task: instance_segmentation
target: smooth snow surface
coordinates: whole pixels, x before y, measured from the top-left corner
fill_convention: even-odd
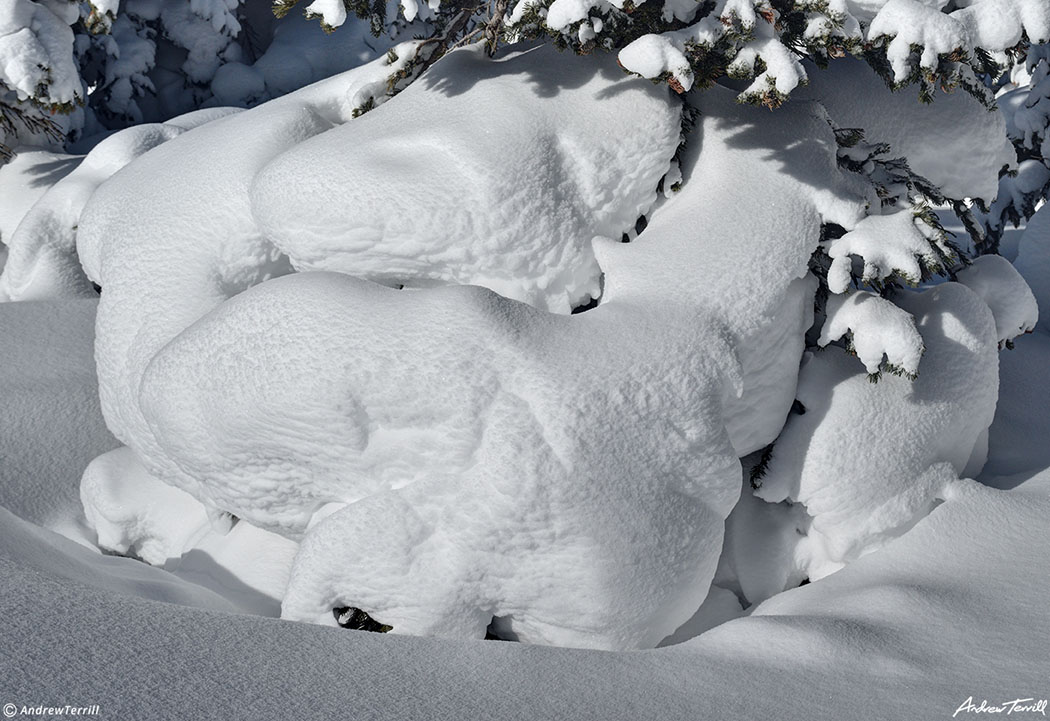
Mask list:
[[[81,515],[78,485],[81,473],[92,457],[116,447],[117,443],[107,430],[101,418],[93,359],[94,320],[97,301],[85,299],[77,301],[0,303],[0,499],[0,505],[28,521],[46,527],[70,531]]]
[[[15,158],[0,167],[0,197],[3,201],[0,205],[0,244],[9,245],[14,232],[23,218],[41,196],[79,164],[81,157],[35,148],[22,147],[16,150]]]
[[[0,564],[8,571],[17,570],[37,578],[48,578],[68,588],[72,586],[127,598],[165,602],[174,613],[184,612],[188,606],[221,611],[233,611],[234,607],[219,596],[195,584],[181,581],[169,573],[132,559],[103,555],[17,517],[5,508],[0,507]],[[9,656],[0,660],[0,674],[9,693],[15,663],[21,668],[26,656],[15,661]],[[6,652],[11,653],[16,646],[5,645]],[[27,651],[34,652],[42,649],[26,647]]]
[[[124,584],[92,584],[84,550],[75,548],[79,572],[59,570],[38,541],[20,546],[8,526],[0,536],[0,610],[6,622],[0,625],[0,667],[8,697],[18,702],[54,697],[100,704],[104,718],[165,717],[175,708],[180,717],[267,719],[301,718],[305,696],[312,716],[388,719],[619,719],[774,718],[803,721],[850,718],[891,719],[948,717],[971,696],[991,702],[1045,695],[1044,641],[1050,633],[1050,619],[1044,611],[1050,583],[1042,570],[1050,553],[1050,486],[1045,472],[1009,493],[967,482],[904,537],[833,576],[773,598],[745,618],[730,621],[683,645],[646,652],[613,654],[502,643],[385,636],[289,623],[159,603],[126,594]],[[122,570],[135,566],[155,577],[163,573],[124,559],[104,559]],[[1011,380],[1022,384],[1036,379],[1022,376]]]
[[[1050,204],[1044,204],[1028,222],[1021,237],[1016,262],[1016,268],[1028,284],[1040,309],[1050,310]]]

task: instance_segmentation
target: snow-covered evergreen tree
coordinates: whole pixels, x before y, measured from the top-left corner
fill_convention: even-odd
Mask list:
[[[159,122],[199,108],[220,105],[251,106],[375,56],[386,49],[390,41],[369,40],[366,25],[337,38],[327,39],[319,28],[311,32],[297,16],[280,23],[267,0],[143,0],[71,1],[4,0],[0,15],[0,150],[6,158],[15,144],[61,147],[64,143],[145,122]]]
[[[652,646],[690,616],[715,582],[748,603],[839,567],[900,534],[984,462],[998,376],[997,351],[1036,323],[1033,295],[1007,261],[990,256],[1001,220],[1027,216],[1047,184],[1045,96],[1050,7],[1044,0],[710,0],[522,0],[511,2],[317,0],[302,8],[225,0],[129,0],[104,5],[4,0],[12,9],[0,39],[6,141],[30,144],[42,131],[84,137],[132,125],[99,141],[11,222],[0,299],[100,295],[96,347],[101,398],[108,427],[127,448],[102,455],[85,472],[81,497],[101,546],[161,564],[233,522],[298,546],[281,584],[286,618],[404,632],[481,637],[491,622],[527,641],[613,648]],[[1025,96],[1005,122],[992,91],[1024,48]],[[719,555],[728,518],[730,537],[777,538],[760,563],[735,540]],[[998,174],[1018,160],[1026,189],[1004,195]],[[941,222],[952,212],[966,230],[953,237]]]
[[[1008,134],[1016,149],[1017,166],[1003,173],[998,194],[987,215],[986,223],[990,246],[995,247],[1008,224],[1016,227],[1033,216],[1038,206],[1050,196],[1050,43],[1035,44],[1021,43],[1016,50],[1014,63],[1008,74],[1004,74],[1003,81],[1006,85],[1000,92],[998,101],[1007,120]]]

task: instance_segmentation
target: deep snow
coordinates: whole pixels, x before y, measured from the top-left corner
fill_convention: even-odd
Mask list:
[[[845,718],[886,719],[948,717],[970,697],[991,702],[1046,696],[1043,644],[1050,627],[1044,604],[1050,585],[1043,570],[1050,550],[1050,459],[1043,444],[1028,447],[1017,429],[1025,426],[1034,438],[1049,431],[1045,414],[1032,415],[1021,394],[1005,394],[996,415],[989,466],[1014,474],[1005,492],[967,481],[905,536],[827,578],[775,597],[750,614],[679,646],[651,651],[613,654],[502,643],[385,636],[269,620],[221,611],[222,601],[178,584],[160,591],[156,585],[166,574],[129,559],[100,557],[5,514],[2,519],[0,661],[6,699],[22,703],[99,703],[103,718],[158,716],[270,719],[334,716],[360,718],[626,719],[647,718]],[[1033,388],[1050,359],[1050,339],[1039,331],[1004,357],[1006,388]],[[101,576],[96,559],[120,575],[141,574],[149,586]],[[1003,433],[1021,445],[996,441]]]
[[[363,119],[350,120],[398,60],[382,59],[247,113],[118,133],[82,160],[58,157],[49,192],[22,191],[0,220],[16,228],[4,281],[12,296],[93,295],[88,278],[104,285],[97,321],[101,408],[123,448],[103,428],[91,356],[94,299],[0,304],[6,399],[0,515],[2,681],[29,704],[61,694],[120,718],[188,709],[192,715],[295,717],[304,692],[322,712],[381,717],[542,717],[671,718],[740,711],[791,718],[950,715],[968,696],[1006,702],[1018,685],[1040,696],[1039,639],[1045,637],[1050,456],[1028,438],[1050,429],[1036,386],[1050,353],[1041,330],[1000,361],[999,349],[1036,324],[1035,298],[1007,260],[983,257],[949,283],[884,299],[850,288],[848,266],[881,280],[889,267],[912,279],[932,246],[909,212],[866,208],[871,189],[837,167],[833,124],[846,126],[850,96],[805,95],[772,117],[717,88],[698,98],[699,120],[675,163],[679,111],[663,89],[605,71],[562,77],[544,67],[545,49],[503,53],[504,73],[458,87],[478,53],[457,52],[412,89]],[[484,190],[468,187],[503,140],[441,148],[469,120],[446,102],[458,95],[528,117],[528,141],[514,150],[526,193],[517,218],[491,220]],[[1009,147],[974,107],[956,108],[967,139],[988,151],[967,168],[923,150],[941,117],[915,114],[884,128],[942,183],[983,190]],[[607,654],[451,639],[381,637],[259,618],[276,615],[332,627],[336,606],[363,607],[400,633],[480,639],[487,627],[525,642],[613,649],[669,645],[657,651]],[[835,276],[819,346],[846,336],[859,359],[835,347],[801,358],[816,283],[806,269],[825,222],[846,232],[826,243]],[[438,235],[411,214],[455,205],[466,192],[471,212],[419,267],[389,267]],[[1021,274],[1039,280],[1046,224],[1035,218],[1018,249]],[[360,211],[378,191],[404,205],[393,218],[339,208],[344,195]],[[407,153],[386,146],[371,117],[401,122]],[[248,704],[229,708],[206,691],[224,683],[249,691]],[[244,68],[227,72],[229,91],[264,92]],[[753,492],[744,472],[782,429]],[[615,111],[573,136],[595,99]],[[650,222],[629,245],[615,242],[641,212]],[[684,191],[657,200],[656,182],[666,170],[665,186],[685,176]],[[563,312],[599,292],[602,303],[582,316]],[[321,212],[334,237],[301,232]],[[331,188],[308,172],[328,161],[327,180],[350,168]],[[474,286],[430,287],[434,283],[484,282],[511,298]],[[421,193],[410,181],[420,175],[444,179]],[[388,187],[358,180],[406,172]],[[0,179],[34,175],[33,161]],[[252,131],[251,141],[230,146],[230,135]],[[535,217],[559,220],[537,232]]]

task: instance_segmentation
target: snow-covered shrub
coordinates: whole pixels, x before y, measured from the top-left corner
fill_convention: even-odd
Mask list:
[[[835,346],[847,374],[885,403],[913,386],[905,377],[869,383],[883,368],[941,383],[921,356],[941,352],[927,320],[894,288],[962,268],[962,260],[920,203],[938,187],[845,125],[856,98],[889,93],[860,62],[838,69],[849,79],[772,112],[736,104],[734,91],[716,87],[689,100],[689,132],[679,137],[682,107],[665,89],[623,76],[607,56],[562,63],[550,48],[526,46],[486,59],[479,49],[454,52],[392,102],[355,119],[362,99],[410,54],[403,51],[249,111],[214,121],[157,146],[98,187],[80,216],[76,242],[87,276],[102,286],[97,345],[103,405],[110,428],[141,457],[149,474],[196,497],[214,518],[226,513],[301,541],[283,601],[286,618],[452,636],[481,637],[494,618],[501,632],[527,641],[612,648],[652,646],[686,620],[706,596],[718,561],[724,521],[739,497],[742,457],[776,441],[797,398],[795,387],[816,299],[823,346],[844,337],[863,365]],[[980,163],[920,153],[945,112],[936,106],[914,113],[892,139],[915,153],[924,170],[960,193],[982,192],[1010,150],[1000,120],[966,95],[951,110],[988,158]],[[952,287],[946,312],[990,317],[972,332],[974,351],[992,355],[972,367],[983,396],[958,400],[969,433],[967,459],[991,418],[998,334],[987,306],[972,292]],[[96,518],[120,494],[138,514],[104,521],[131,548],[127,528],[156,528],[152,509],[96,472],[84,477]],[[873,485],[872,496],[902,508],[878,539],[921,516],[936,490],[903,494],[899,479]],[[858,435],[881,421],[847,415],[833,424],[835,432]],[[842,558],[874,546],[865,535]],[[801,517],[819,531],[820,508]],[[479,283],[502,293],[453,286]],[[568,316],[589,299],[596,309]],[[807,382],[823,390],[827,372]],[[942,364],[971,362],[957,353]]]
[[[73,12],[14,0],[7,34],[54,52],[56,69],[8,107],[76,110],[86,133],[136,124],[61,160],[63,175],[0,217],[10,256],[0,282],[4,299],[93,294],[101,286],[96,345],[101,401],[109,428],[128,448],[99,458],[84,474],[81,496],[100,546],[171,564],[230,527],[273,544],[285,618],[400,633],[482,637],[488,628],[525,641],[609,648],[652,647],[690,617],[716,582],[750,603],[874,550],[921,519],[957,478],[981,466],[998,383],[997,350],[1036,322],[1033,296],[1006,260],[970,257],[961,248],[994,249],[994,234],[972,212],[1002,189],[996,176],[1028,147],[1011,200],[1029,204],[1045,182],[1035,102],[1005,118],[990,108],[994,76],[1024,41],[1050,36],[1050,7],[1041,1],[975,0],[969,3],[752,1],[616,3],[567,0],[425,5],[318,0],[305,9],[331,31],[352,13],[367,20],[326,35],[279,3],[279,22],[251,4],[130,1]],[[931,205],[952,207],[972,236],[961,243],[946,233]],[[15,93],[33,68],[9,63],[3,83]],[[1046,74],[1034,63],[1028,91],[1037,95]],[[890,88],[914,82],[926,103]],[[340,55],[318,51],[320,36],[339,43]],[[390,47],[409,26],[422,37]],[[366,26],[386,39],[363,43]],[[331,78],[284,95],[321,74]],[[256,106],[235,114],[216,105]]]

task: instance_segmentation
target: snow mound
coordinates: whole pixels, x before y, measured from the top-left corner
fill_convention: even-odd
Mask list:
[[[1028,222],[1022,235],[1015,264],[1017,269],[1028,284],[1040,308],[1050,308],[1050,208],[1050,203],[1040,208]]]
[[[917,101],[913,90],[891,91],[873,70],[860,60],[840,59],[828,64],[828,69],[809,72],[810,84],[794,93],[791,97],[819,100],[838,127],[863,129],[869,142],[890,144],[889,157],[905,157],[913,171],[939,186],[948,198],[978,197],[991,201],[997,194],[999,169],[1016,162],[1016,155],[1006,133],[1006,125],[1002,114],[989,110],[965,92],[938,94],[934,103],[924,104]]]
[[[682,167],[686,177],[681,189],[654,213],[649,223],[635,242],[626,244],[598,239],[594,249],[606,277],[603,301],[687,305],[726,325],[739,361],[741,378],[726,388],[726,420],[738,457],[764,446],[775,438],[791,405],[806,331],[812,321],[813,277],[807,279],[809,258],[818,244],[822,221],[852,227],[864,216],[865,202],[837,167],[835,138],[819,104],[795,102],[771,114],[767,110],[737,104],[733,92],[716,86],[696,98],[699,120],[687,141]],[[723,181],[726,177],[739,178],[732,184]]]
[[[480,637],[494,617],[502,631],[531,642],[609,648],[653,646],[691,616],[708,593],[721,543],[724,519],[739,496],[739,456],[775,438],[790,405],[815,291],[807,261],[819,242],[822,221],[855,226],[866,205],[837,167],[835,138],[819,104],[794,104],[775,119],[760,109],[737,106],[730,91],[715,90],[700,98],[700,118],[681,167],[689,182],[655,211],[635,243],[593,242],[605,281],[601,305],[573,317],[545,312],[554,302],[533,297],[540,309],[470,286],[396,290],[343,274],[311,271],[248,286],[265,278],[259,254],[265,239],[239,231],[259,244],[235,283],[215,284],[234,245],[228,223],[223,254],[194,237],[159,237],[95,227],[104,278],[99,353],[103,389],[115,379],[112,409],[150,473],[260,528],[302,541],[283,601],[284,617],[335,625],[334,608],[360,608],[398,633]],[[536,122],[525,136],[552,132],[544,91],[581,115],[622,97],[618,120],[647,116],[656,126],[660,159],[643,169],[623,137],[592,158],[562,129],[557,153],[514,168],[522,188],[543,187],[554,169],[572,179],[557,198],[541,196],[535,215],[561,218],[571,230],[544,256],[548,278],[580,269],[556,253],[579,260],[595,231],[620,231],[650,205],[677,140],[678,111],[655,88],[585,60],[587,73],[563,77],[544,67],[548,51],[534,48],[497,61],[520,71],[496,75],[465,51],[444,59],[432,77],[366,116],[294,147],[261,170],[234,157],[217,173],[252,179],[253,215],[296,266],[314,263],[367,274],[395,267],[383,239],[355,250],[342,241],[316,248],[302,231],[279,237],[268,219],[330,212],[344,224],[384,207],[365,190],[400,208],[384,177],[402,178],[399,164],[344,191],[365,198],[343,212],[334,200],[310,206],[310,196],[328,192],[311,180],[358,166],[336,144],[369,158],[390,157],[390,144],[373,140],[369,117],[405,127],[408,139],[422,123],[419,107],[442,109],[442,93],[490,94]],[[437,239],[431,262],[459,273],[443,280],[498,283],[506,254],[468,239]],[[187,134],[145,155],[99,189],[84,217],[114,184],[193,152]],[[279,101],[196,130],[195,142],[213,153],[223,134],[254,116],[272,122]],[[478,227],[496,227],[490,207],[469,198],[443,201]],[[140,279],[160,276],[160,261],[145,257],[143,242],[178,269],[166,295]],[[429,132],[458,139],[469,157],[456,117],[430,112]],[[420,239],[392,253],[428,247],[426,231],[399,211],[389,215]],[[741,208],[749,226],[738,234],[723,207]],[[731,169],[749,181],[732,187],[716,181]],[[546,286],[567,310],[570,296],[552,280]],[[608,198],[597,191],[595,178],[616,179]],[[276,186],[304,195],[286,208]],[[514,221],[524,248],[535,230]],[[370,274],[398,286],[411,276]],[[462,253],[456,264],[439,258],[447,249]],[[500,171],[479,185],[505,186]],[[501,132],[500,146],[522,141]],[[463,185],[447,180],[429,192]]]
[[[805,542],[810,578],[816,578],[899,535],[929,510],[956,474],[975,475],[985,461],[987,430],[994,416],[998,387],[997,331],[992,313],[981,298],[961,284],[949,283],[918,293],[903,292],[894,300],[914,316],[926,348],[921,372],[915,381],[888,375],[874,385],[848,355],[835,347],[809,357],[800,374],[798,397],[806,413],[791,416],[773,450],[772,459],[756,495],[772,504],[786,499],[803,505],[812,520]]]
[[[665,91],[617,72],[601,59],[550,63],[549,49],[509,50],[493,63],[457,50],[408,91],[351,123],[352,112],[391,67],[383,60],[258,108],[210,123],[150,150],[99,187],[82,215],[78,244],[93,248],[103,287],[96,345],[105,415],[114,431],[142,460],[143,472],[192,495],[201,504],[181,515],[200,520],[221,511],[300,543],[283,597],[282,616],[335,626],[339,609],[360,609],[396,633],[481,637],[491,622],[500,632],[530,642],[612,649],[655,645],[694,613],[709,593],[727,517],[740,492],[739,456],[766,446],[778,435],[794,395],[806,328],[811,324],[814,279],[807,274],[823,223],[858,229],[867,207],[862,187],[839,171],[834,133],[823,106],[793,102],[776,115],[738,104],[729,90],[715,89],[698,98],[699,121],[681,158],[683,188],[649,213],[678,140],[679,111]],[[961,287],[915,298],[951,298],[934,311],[918,306],[944,350],[924,386],[941,403],[917,404],[888,378],[882,400],[850,399],[850,408],[902,403],[925,428],[915,472],[925,478],[902,502],[897,480],[841,513],[809,487],[828,483],[820,471],[797,490],[780,482],[813,518],[808,549],[811,576],[899,532],[972,456],[994,408],[995,365],[979,323],[993,322],[978,296]],[[157,558],[184,554],[202,524],[154,514],[142,490],[110,473],[84,496],[112,531],[109,543],[130,548],[157,541]],[[833,313],[832,321],[854,331],[865,361],[888,352],[891,362],[913,372],[922,343],[889,342],[865,312]],[[848,413],[819,394],[829,392],[822,378],[805,382],[797,397],[846,417],[819,432],[849,427]],[[485,133],[455,107],[481,108],[525,132]],[[959,371],[969,396],[945,401],[946,373],[968,352]],[[833,370],[841,375],[840,391],[861,394],[856,365]],[[612,242],[644,212],[649,225],[630,244]],[[550,313],[602,293],[599,307],[577,315]],[[505,149],[521,161],[507,167],[486,167],[482,160]],[[521,204],[498,205],[491,198],[522,192]],[[403,128],[396,147],[376,129]],[[805,441],[780,441],[804,461]],[[118,499],[129,499],[133,512],[111,512]],[[871,506],[880,510],[861,524],[853,518]],[[584,126],[594,138],[588,145],[573,133]],[[170,175],[164,185],[147,187],[146,179]],[[956,446],[969,444],[955,471]],[[863,419],[874,429],[886,416]]]
[[[1022,276],[1007,259],[997,255],[984,255],[975,259],[971,265],[957,273],[957,280],[972,290],[985,301],[991,310],[995,319],[999,344],[1004,344],[1022,334],[1033,331],[1038,320],[1038,306],[1032,291]]]
[[[168,123],[137,125],[110,136],[93,148],[74,170],[50,187],[25,215],[7,242],[10,249],[8,260],[0,277],[0,300],[30,300],[57,297],[91,297],[96,295],[89,278],[97,277],[94,248],[82,246],[86,276],[77,253],[76,236],[80,215],[88,200],[100,184],[141,154],[193,127],[234,111],[204,110],[174,119]]]
[[[739,467],[720,421],[721,368],[733,362],[718,333],[684,314],[675,322],[655,322],[636,308],[607,305],[575,317],[549,314],[470,286],[400,292],[340,274],[302,273],[270,281],[237,296],[186,331],[159,353],[144,376],[142,404],[157,431],[159,441],[201,485],[210,502],[261,526],[296,535],[306,532],[283,603],[284,617],[334,625],[333,607],[360,607],[397,632],[478,638],[495,615],[522,641],[611,648],[655,645],[700,606],[716,564],[723,522],[738,494]],[[242,363],[245,343],[253,343],[264,363]],[[708,355],[689,354],[696,343],[711,349]],[[629,620],[620,611],[627,602],[634,609]]]
[[[48,189],[73,170],[82,159],[78,156],[73,156],[41,149],[24,147],[18,148],[14,158],[0,167],[0,197],[3,201],[0,205],[0,243],[9,244],[16,229],[25,215]]]
[[[133,555],[152,565],[161,565],[170,558],[178,558],[209,530],[209,517],[203,505],[187,493],[154,478],[143,469],[130,449],[124,447],[113,450],[94,459],[85,471],[81,483],[81,497],[88,524],[96,531],[98,545],[107,550],[124,555]]]
[[[321,82],[248,111],[215,120],[160,145],[140,157],[98,187],[83,210],[76,238],[78,253],[93,277],[105,289],[99,305],[96,350],[102,407],[108,426],[121,441],[135,449],[150,473],[189,490],[195,484],[154,447],[152,434],[138,407],[137,396],[143,370],[157,351],[185,328],[228,297],[268,277],[291,271],[287,259],[263,237],[251,217],[248,195],[251,179],[267,162],[288,147],[350,118],[354,107],[351,98],[358,88],[385,77],[389,69],[382,60]]]
[[[595,235],[620,238],[655,202],[658,182],[668,169],[680,135],[680,107],[665,88],[625,77],[608,55],[598,54],[565,62],[551,45],[505,54],[492,62],[479,46],[451,54],[389,104],[293,148],[269,164],[253,183],[253,215],[267,237],[289,257],[297,270],[334,270],[397,285],[478,284],[538,307],[563,313],[600,294],[600,272],[589,243]]]

